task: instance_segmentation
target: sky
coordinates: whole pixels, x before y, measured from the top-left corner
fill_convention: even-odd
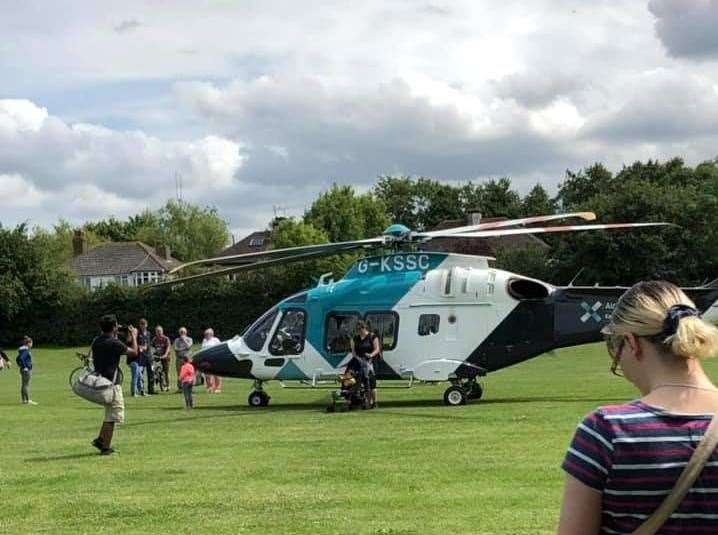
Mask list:
[[[232,0],[72,1],[0,0],[0,221],[5,227],[23,222],[48,227],[62,218],[76,224],[112,216],[123,218],[176,197],[179,176],[184,200],[217,208],[237,238],[266,227],[275,212],[299,217],[314,199],[334,182],[368,190],[379,175],[427,176],[448,181],[477,181],[507,176],[522,194],[539,182],[554,194],[567,169],[578,170],[599,160],[615,171],[637,160],[683,157],[691,166],[718,155],[718,0],[502,0],[374,0],[354,1]]]

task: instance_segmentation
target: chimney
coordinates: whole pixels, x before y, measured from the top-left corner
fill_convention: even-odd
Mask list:
[[[481,212],[477,210],[468,210],[466,216],[466,225],[476,225],[480,224],[481,220]]]
[[[83,230],[77,228],[74,232],[72,241],[73,249],[73,256],[76,257],[88,253],[88,246],[87,239]]]
[[[164,260],[170,260],[171,258],[170,248],[169,246],[164,244],[161,244],[156,246],[156,253]]]

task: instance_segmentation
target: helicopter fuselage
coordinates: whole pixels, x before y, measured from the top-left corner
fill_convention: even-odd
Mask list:
[[[195,355],[195,364],[199,369],[217,375],[255,379],[259,383],[270,380],[315,382],[334,377],[344,371],[351,357],[351,339],[357,319],[364,319],[379,337],[383,353],[374,365],[377,379],[407,379],[425,381],[473,382],[485,374],[526,360],[556,348],[576,345],[601,340],[600,332],[625,287],[555,287],[547,283],[490,267],[486,257],[430,252],[404,252],[360,259],[340,281],[321,281],[318,286],[287,298],[262,316],[241,335]],[[712,305],[718,296],[717,289],[697,288],[689,290],[703,311]]]

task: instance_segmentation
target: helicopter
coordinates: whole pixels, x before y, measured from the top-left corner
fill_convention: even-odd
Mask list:
[[[381,236],[371,239],[302,246],[199,260],[176,267],[171,274],[193,265],[240,259],[250,263],[165,281],[157,285],[173,285],[204,277],[222,275],[359,250],[380,252],[358,259],[341,279],[335,281],[329,273],[321,276],[316,286],[287,297],[262,315],[240,335],[194,354],[193,361],[198,370],[220,376],[254,380],[247,404],[253,407],[267,406],[271,400],[263,385],[268,381],[298,381],[311,389],[342,374],[352,357],[351,340],[357,321],[364,320],[379,338],[381,354],[374,364],[376,379],[432,383],[449,382],[443,396],[444,403],[454,407],[483,397],[481,379],[490,373],[530,359],[555,349],[600,341],[601,332],[625,287],[559,286],[490,266],[491,257],[423,251],[420,245],[436,238],[478,238],[530,234],[667,226],[671,223],[632,223],[526,226],[561,220],[595,221],[593,212],[578,212],[490,222],[437,231],[414,232],[402,225],[391,225]],[[711,285],[684,289],[702,312],[718,304],[718,287]]]

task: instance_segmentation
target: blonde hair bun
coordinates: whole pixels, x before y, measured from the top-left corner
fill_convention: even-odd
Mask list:
[[[610,329],[613,334],[632,334],[647,338],[663,347],[677,357],[702,359],[713,356],[718,353],[718,328],[702,319],[696,312],[676,318],[672,316],[673,309],[695,309],[695,304],[678,286],[666,281],[643,281],[634,285],[621,296],[612,314]],[[672,320],[672,328],[666,333],[668,319]]]

